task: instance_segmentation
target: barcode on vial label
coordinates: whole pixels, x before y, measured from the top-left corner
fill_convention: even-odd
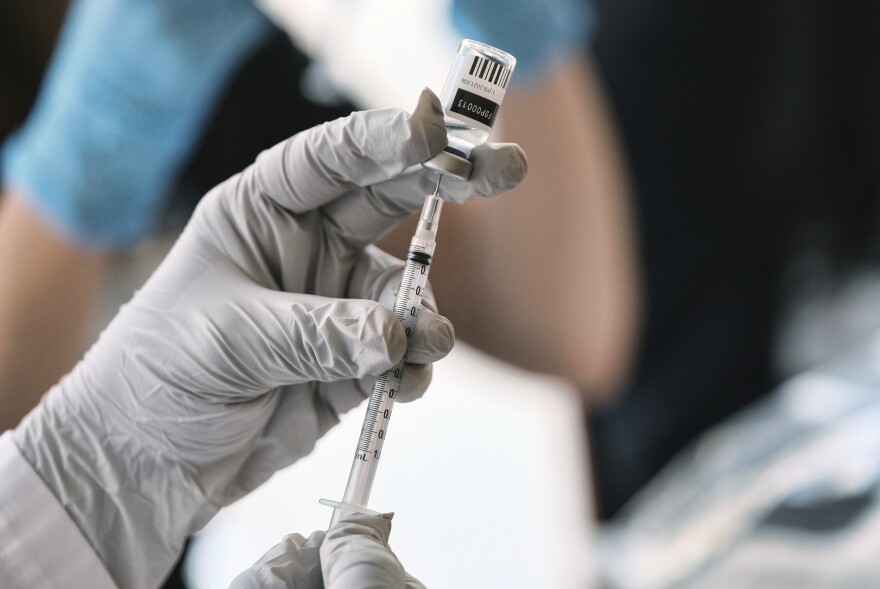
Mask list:
[[[511,70],[497,62],[476,56],[475,57],[468,74],[505,89],[510,77]]]

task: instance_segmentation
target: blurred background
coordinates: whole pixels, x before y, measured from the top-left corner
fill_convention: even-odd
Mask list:
[[[14,2],[0,6],[0,180],[0,428],[10,428],[74,362],[161,259],[205,191],[250,164],[260,151],[298,131],[362,108],[410,107],[425,84],[439,93],[459,40],[468,36],[514,53],[519,63],[492,140],[519,142],[529,156],[529,177],[518,190],[499,199],[446,208],[432,280],[442,312],[454,322],[461,345],[439,367],[429,397],[402,412],[388,448],[376,500],[399,512],[391,542],[402,561],[430,587],[877,587],[880,577],[871,565],[880,530],[877,506],[880,352],[880,6],[816,1],[742,2],[567,0],[308,1],[262,0],[114,2],[49,0],[36,5]],[[198,538],[167,586],[220,587],[287,533],[326,525],[317,498],[340,495],[361,416],[356,410],[309,457],[218,517]],[[434,435],[456,423],[455,461],[432,454]],[[379,244],[400,257],[413,225],[404,223]],[[462,405],[471,406],[471,419],[459,418]]]

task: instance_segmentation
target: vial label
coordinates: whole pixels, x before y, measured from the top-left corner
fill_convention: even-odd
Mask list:
[[[455,95],[451,106],[450,111],[467,117],[472,120],[491,128],[494,122],[495,115],[500,105],[483,97],[463,89],[458,89]]]
[[[446,105],[447,115],[489,132],[495,121],[495,117],[502,101],[511,75],[511,70],[499,63],[473,54],[460,62],[458,69],[454,74],[456,82],[456,91],[450,104]]]

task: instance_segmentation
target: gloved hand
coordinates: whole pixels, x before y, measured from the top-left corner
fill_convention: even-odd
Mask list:
[[[424,589],[424,585],[407,573],[388,545],[392,515],[372,516],[353,514],[342,519],[327,531],[314,531],[307,539],[298,534],[289,535],[233,581],[229,589],[364,589],[371,588],[394,589]]]
[[[445,146],[446,138],[439,99],[426,89],[412,115],[396,109],[361,112],[306,131],[262,153],[252,166],[213,189],[203,200],[170,254],[129,304],[125,305],[81,363],[53,389],[14,432],[18,447],[82,531],[120,587],[154,587],[175,561],[186,537],[203,526],[217,510],[257,487],[276,471],[311,451],[317,439],[369,393],[374,377],[395,364],[404,354],[407,339],[391,310],[374,301],[392,302],[402,263],[367,245],[400,218],[420,208],[424,195],[433,190],[436,176],[414,164],[434,156]],[[456,201],[498,193],[516,186],[527,171],[523,153],[516,145],[484,146],[474,151],[472,180],[443,179],[442,195]],[[421,312],[409,354],[409,365],[403,386],[418,396],[429,383],[431,362],[447,354],[454,341],[450,323],[432,312]]]

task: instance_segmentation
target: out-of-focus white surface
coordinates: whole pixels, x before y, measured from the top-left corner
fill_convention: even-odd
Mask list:
[[[416,403],[396,405],[369,507],[396,513],[390,543],[406,568],[430,588],[589,588],[595,570],[592,546],[594,528],[589,510],[588,461],[577,394],[561,381],[515,369],[459,343],[450,356],[435,365],[434,381],[425,397]],[[320,441],[312,454],[280,473],[254,493],[221,512],[194,541],[187,565],[187,579],[195,589],[222,588],[287,534],[327,528],[332,510],[317,504],[319,498],[341,499],[366,407],[362,404]]]
[[[603,574],[608,588],[633,589],[772,587],[778,589],[844,587],[854,589],[880,586],[875,554],[880,522],[880,470],[877,449],[880,445],[880,332],[838,358],[789,379],[768,396],[706,432],[669,463],[603,532],[601,545]]]
[[[448,0],[373,0],[366,2],[347,0],[258,0],[257,4],[267,15],[289,34],[298,47],[320,63],[334,83],[361,108],[411,107],[422,88],[427,85],[439,95],[461,38],[450,22]]]

